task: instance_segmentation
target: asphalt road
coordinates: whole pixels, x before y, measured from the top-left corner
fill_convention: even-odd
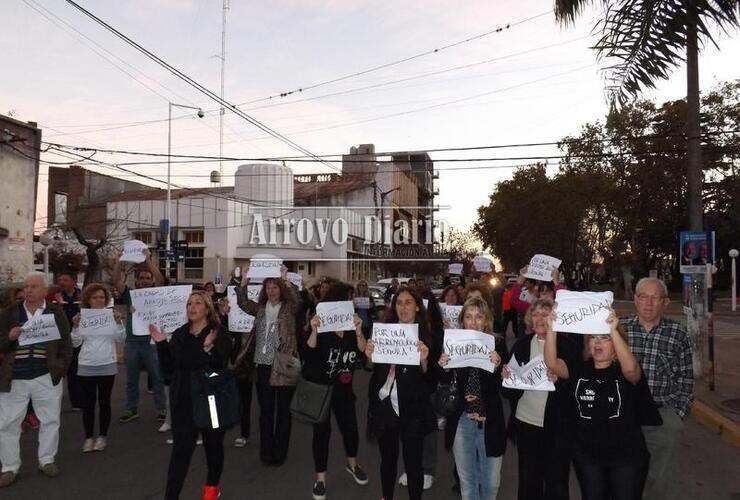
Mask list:
[[[27,500],[120,500],[158,499],[162,496],[171,446],[165,443],[165,435],[158,433],[151,397],[144,391],[140,419],[125,425],[117,422],[123,406],[124,375],[118,375],[114,392],[114,418],[109,435],[109,447],[105,452],[82,454],[80,450],[83,439],[81,414],[67,410],[63,411],[58,463],[63,474],[51,480],[36,472],[36,431],[26,432],[22,438],[22,465],[20,481],[0,493],[0,498]],[[236,430],[227,433],[225,470],[222,480],[224,499],[310,500],[313,475],[311,452],[311,429],[306,425],[294,424],[288,462],[280,468],[266,468],[260,464],[257,455],[256,432],[247,448],[237,449],[232,446]],[[721,440],[689,417],[676,459],[672,499],[740,500],[740,483],[737,466],[740,461],[740,450]],[[344,470],[343,452],[340,438],[336,429],[332,436],[327,486],[329,500],[377,500],[381,497],[379,481],[379,454],[376,446],[361,441],[359,460],[370,476],[369,485],[358,487]],[[437,481],[424,495],[425,500],[459,499],[452,491],[451,457],[443,448],[440,432]],[[203,450],[197,447],[181,499],[199,499],[206,469]],[[499,499],[516,499],[516,450],[510,445],[504,458],[502,483]],[[360,396],[366,392],[368,375],[358,372],[355,389]],[[362,396],[358,400],[361,436],[364,436],[366,402]],[[571,483],[572,499],[581,498],[573,477]],[[407,498],[405,490],[399,487],[397,499]],[[255,401],[252,411],[254,425],[257,410]]]

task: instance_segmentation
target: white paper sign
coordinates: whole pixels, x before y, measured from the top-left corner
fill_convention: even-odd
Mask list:
[[[171,333],[187,322],[187,300],[192,291],[192,285],[180,285],[176,286],[144,288],[130,291],[132,304],[135,310],[132,316],[132,331],[134,335],[141,336],[149,335],[149,324],[156,325],[166,333]]]
[[[251,331],[254,325],[255,317],[246,312],[239,307],[236,291],[234,286],[227,286],[227,297],[230,308],[228,316],[229,330],[235,332],[247,333]]]
[[[247,285],[247,299],[254,302],[258,302],[260,294],[262,289],[262,284],[257,284],[253,285],[249,284],[251,285]]]
[[[423,305],[425,309],[428,309],[429,301],[430,300],[426,299],[422,298]]]
[[[88,309],[84,308],[80,310],[80,320],[78,326],[78,333],[82,336],[116,336],[118,329],[114,317],[113,309]]]
[[[418,324],[402,324],[374,323],[372,337],[374,344],[372,359],[373,363],[382,363],[402,365],[413,365],[418,366],[420,363],[420,354],[418,350]]]
[[[354,306],[352,301],[338,301],[334,302],[320,302],[316,307],[316,313],[319,317],[320,323],[318,330],[319,333],[351,330],[355,329],[353,320],[354,316]]]
[[[147,248],[146,244],[139,240],[130,240],[124,242],[123,248],[123,252],[120,259],[122,261],[136,263],[143,263],[146,259],[144,252]]]
[[[361,309],[369,309],[370,307],[370,297],[355,297],[354,300],[354,304],[356,308]]]
[[[492,272],[492,262],[489,257],[483,256],[476,256],[473,260],[474,269],[479,272],[487,273]]]
[[[455,305],[449,305],[445,304],[442,310],[443,321],[446,321],[446,328],[453,329],[457,329],[461,328],[460,314],[463,306]]]
[[[445,329],[444,334],[444,352],[449,356],[449,361],[445,368],[476,367],[493,373],[496,367],[490,360],[491,352],[495,351],[495,339],[492,335],[474,330],[462,329]]]
[[[527,272],[523,275],[527,278],[543,281],[552,281],[552,271],[560,266],[562,260],[543,254],[535,254],[531,259],[527,267]]]
[[[249,267],[246,277],[250,279],[276,278],[281,276],[282,259],[272,255],[266,254],[259,254],[251,257]]]
[[[291,283],[297,287],[299,291],[303,289],[302,285],[303,279],[303,278],[299,273],[289,272],[287,274],[287,278]]]
[[[56,324],[54,314],[43,314],[35,318],[30,319],[21,327],[22,332],[18,339],[19,346],[23,346],[56,340],[61,338],[59,330]]]
[[[566,290],[557,290],[556,295],[556,321],[554,327],[555,331],[583,334],[610,334],[611,328],[607,322],[610,308],[613,302],[613,295],[612,291],[602,292],[578,292]]]
[[[463,271],[463,264],[461,263],[450,263],[448,266],[448,274],[453,275],[462,275]]]
[[[508,388],[515,389],[545,391],[555,391],[555,386],[547,377],[547,368],[542,355],[537,355],[525,365],[520,366],[514,354],[507,366],[511,377],[503,379],[502,386]]]

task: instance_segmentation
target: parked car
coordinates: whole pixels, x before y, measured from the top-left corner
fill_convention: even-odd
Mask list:
[[[386,288],[379,286],[369,286],[369,292],[374,304],[377,309],[381,309],[385,307],[384,296]]]

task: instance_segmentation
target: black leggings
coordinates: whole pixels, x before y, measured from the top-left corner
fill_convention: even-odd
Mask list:
[[[342,435],[346,457],[352,458],[357,456],[358,450],[359,437],[354,398],[351,384],[335,384],[332,394],[331,407]],[[331,430],[331,414],[324,423],[314,424],[312,448],[316,473],[326,472],[327,468]]]
[[[396,425],[387,426],[382,435],[377,438],[381,457],[381,475],[382,491],[384,499],[393,499],[397,473],[397,466],[400,443],[400,422],[396,419]],[[423,491],[423,478],[422,461],[424,436],[403,439],[403,459],[408,481],[409,500],[421,500]]]
[[[106,436],[111,420],[111,395],[115,379],[115,375],[107,376],[79,376],[78,379],[83,395],[83,425],[86,439],[94,437],[95,419],[95,411],[96,401],[99,406],[99,436]]]
[[[239,381],[238,384],[241,412],[241,420],[240,424],[241,430],[241,437],[248,438],[250,437],[251,429],[251,406],[253,389],[253,385],[251,381]]]
[[[571,454],[570,449],[556,448],[547,438],[543,429],[515,419],[518,460],[518,500],[569,500],[569,481]]]
[[[648,464],[601,465],[595,464],[591,461],[577,457],[574,461],[577,476],[581,488],[583,500],[640,500],[642,496]]]
[[[290,404],[295,388],[294,386],[270,386],[271,365],[258,365],[257,372],[257,395],[260,408],[260,458],[267,465],[281,465],[287,457],[291,431],[291,421]]]
[[[224,465],[224,442],[225,429],[211,429],[202,431],[196,428],[192,424],[182,423],[173,418],[172,427],[173,446],[169,465],[165,495],[165,500],[175,500],[179,498],[199,434],[202,435],[207,467],[207,473],[206,486],[218,486]]]

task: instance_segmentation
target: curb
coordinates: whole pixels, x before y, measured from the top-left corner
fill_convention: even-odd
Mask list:
[[[740,449],[740,424],[739,424],[724,416],[706,404],[696,399],[692,406],[691,413],[697,421],[717,434],[723,439],[729,443],[734,445]]]

